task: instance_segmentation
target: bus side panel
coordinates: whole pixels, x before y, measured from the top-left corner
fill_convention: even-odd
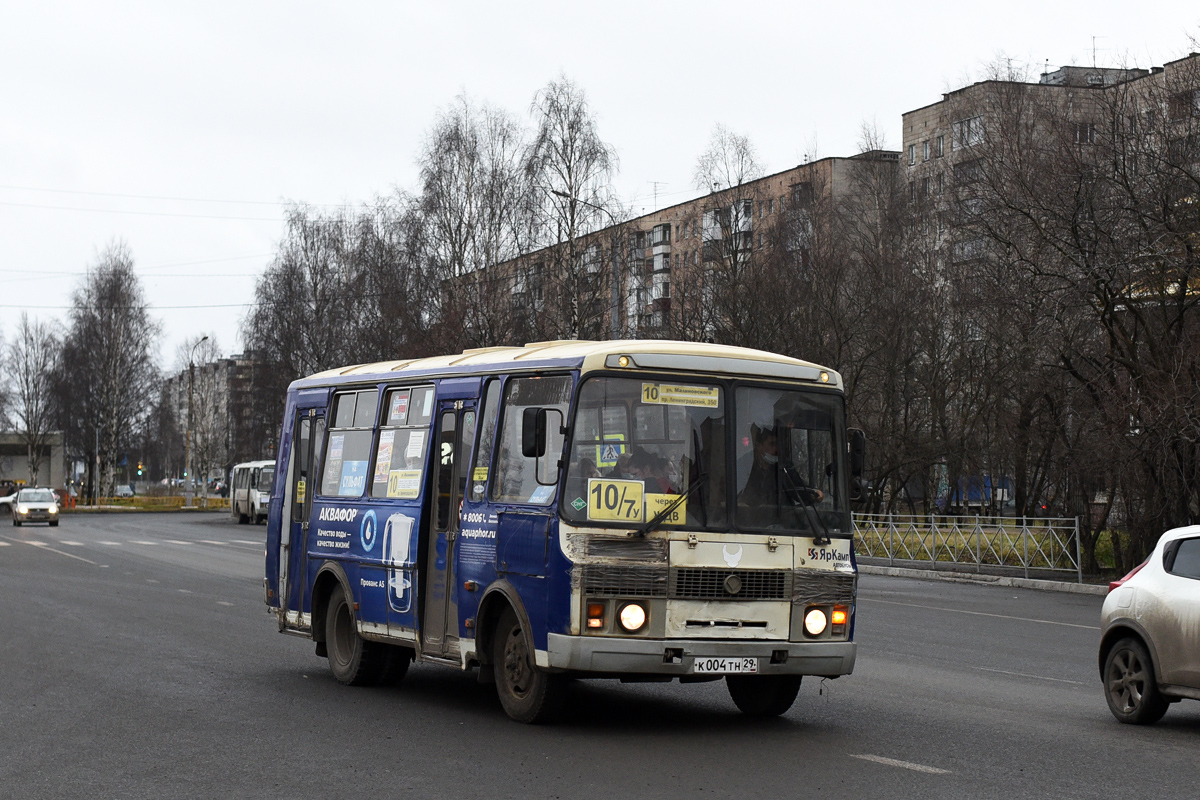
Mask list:
[[[539,507],[536,511],[521,507],[510,507],[499,511],[497,531],[494,568],[498,576],[505,579],[516,589],[528,617],[536,650],[545,650],[547,646],[546,629],[548,596],[546,575],[547,555],[554,518],[550,509]]]
[[[287,477],[287,465],[290,461],[296,408],[294,396],[289,396],[285,410],[271,500],[267,521],[265,574],[268,592],[268,605],[277,609],[280,605],[280,586],[279,561],[286,511],[284,504],[284,499]]]
[[[353,600],[358,603],[357,617],[360,622],[385,628],[378,633],[385,633],[389,620],[386,576],[383,566],[382,528],[379,518],[382,507],[378,510],[360,498],[340,500],[335,497],[314,498],[309,547],[309,570],[306,602],[311,613],[311,590],[320,566],[330,561],[338,562],[349,581]]]
[[[472,502],[464,498],[461,519],[461,527],[455,547],[458,605],[458,625],[460,638],[468,639],[477,637],[477,632],[467,626],[467,620],[476,620],[483,588],[493,583],[497,579],[496,562],[496,540],[498,521],[497,513],[487,501]],[[464,586],[473,581],[477,588],[469,592]]]
[[[546,631],[569,635],[571,631],[572,603],[572,578],[573,564],[561,550],[558,531],[559,521],[555,516],[551,526],[546,569],[548,598]]]

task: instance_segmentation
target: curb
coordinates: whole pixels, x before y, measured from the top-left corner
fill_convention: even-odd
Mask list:
[[[184,513],[213,513],[222,512],[229,513],[229,509],[192,507],[162,508],[121,507],[115,506],[102,506],[98,508],[93,506],[80,506],[69,510],[64,509],[61,513],[67,515],[121,514],[126,513],[138,514],[155,513],[167,513],[171,514]]]
[[[999,576],[893,567],[878,566],[859,564],[857,568],[860,573],[961,583],[982,584],[997,586],[1100,596],[1108,595],[1107,585],[1082,584],[1058,581],[1031,579],[1016,577]]]

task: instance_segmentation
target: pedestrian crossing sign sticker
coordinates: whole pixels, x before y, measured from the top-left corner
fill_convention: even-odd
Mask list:
[[[604,434],[602,441],[596,444],[595,450],[596,454],[595,463],[598,468],[611,468],[615,466],[618,458],[626,452],[625,436],[621,433]]]

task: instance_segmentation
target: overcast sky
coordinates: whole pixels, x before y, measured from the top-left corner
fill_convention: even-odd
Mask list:
[[[534,92],[562,73],[586,90],[603,137],[620,155],[618,193],[639,212],[659,207],[692,198],[691,171],[716,122],[751,136],[768,171],[787,169],[810,157],[854,154],[864,122],[876,124],[891,147],[899,147],[901,115],[979,77],[1000,56],[1036,75],[1048,65],[1156,66],[1200,48],[1200,5],[1174,0],[1141,6],[1128,2],[914,2],[910,3],[690,2],[338,2],[32,2],[0,0],[0,335],[11,336],[22,308],[43,319],[64,319],[72,289],[100,250],[116,239],[131,247],[153,314],[164,322],[161,363],[169,369],[184,338],[211,333],[226,354],[240,350],[239,323],[280,235],[283,203],[357,204],[398,187],[415,189],[417,149],[437,113],[461,93],[526,116]]]

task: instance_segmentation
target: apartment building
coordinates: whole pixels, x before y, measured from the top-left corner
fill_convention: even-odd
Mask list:
[[[679,285],[716,268],[720,262],[747,260],[769,245],[770,232],[793,206],[818,202],[836,203],[855,190],[855,170],[866,164],[896,170],[900,162],[900,152],[878,150],[847,157],[827,157],[655,211],[580,237],[581,273],[571,284],[573,310],[598,321],[595,335],[614,337],[676,336],[680,321]],[[550,247],[496,266],[499,273],[511,275],[513,304],[519,315],[545,313],[555,302],[556,290],[562,292],[561,277],[550,273]],[[703,305],[712,298],[695,297],[693,303]]]
[[[944,94],[941,100],[902,114],[902,168],[911,201],[921,203],[946,237],[950,262],[969,260],[979,249],[969,235],[954,230],[958,220],[950,213],[950,197],[970,201],[970,186],[987,178],[995,160],[1021,158],[1020,148],[1036,138],[1040,147],[1058,146],[1073,157],[1119,136],[1161,137],[1166,148],[1195,150],[1194,119],[1200,115],[1200,54],[1194,54],[1152,69],[1067,66],[1041,74],[1037,83],[1020,80],[985,80]],[[1167,125],[1156,124],[1163,117]]]

